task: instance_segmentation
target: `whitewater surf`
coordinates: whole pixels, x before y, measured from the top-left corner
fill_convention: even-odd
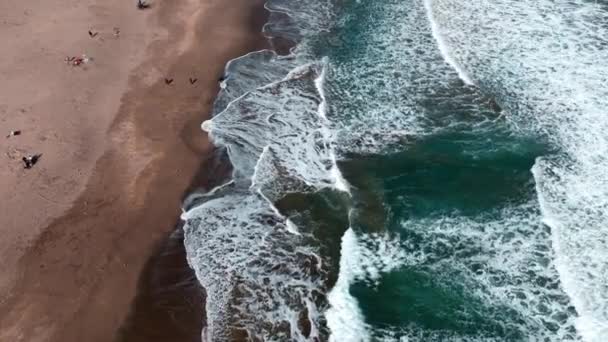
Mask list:
[[[189,262],[208,294],[206,340],[314,341],[605,341],[608,337],[608,121],[605,111],[608,106],[608,8],[602,2],[584,1],[443,0],[315,1],[271,0],[266,4],[270,14],[265,35],[294,42],[288,56],[265,49],[230,61],[212,119],[201,125],[234,167],[231,181],[205,194],[193,195],[184,209],[185,243]]]

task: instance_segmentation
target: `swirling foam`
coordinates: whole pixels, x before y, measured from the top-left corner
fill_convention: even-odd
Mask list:
[[[330,107],[328,116],[336,133],[340,155],[352,153],[385,153],[389,150],[401,149],[410,139],[432,133],[449,125],[459,116],[484,116],[494,111],[487,98],[462,81],[463,77],[450,62],[449,56],[439,49],[423,1],[408,1],[391,0],[379,2],[348,3],[345,16],[336,30],[327,40],[332,47],[329,51],[329,63],[327,89],[328,102]]]
[[[557,267],[564,287],[571,297],[579,315],[578,330],[587,341],[604,341],[608,336],[608,251],[608,145],[606,108],[608,108],[608,24],[608,11],[604,3],[579,0],[571,1],[555,1],[545,0],[530,2],[477,0],[473,1],[433,0],[433,11],[441,26],[441,32],[450,46],[455,59],[479,81],[480,87],[495,94],[500,104],[508,109],[512,119],[522,127],[544,134],[560,151],[558,155],[540,158],[533,169],[545,222],[551,226]]]
[[[325,114],[326,103],[323,91],[325,63],[312,61],[306,57],[305,40],[298,47],[299,54],[280,56],[268,50],[255,52],[234,60],[227,65],[220,93],[214,105],[214,117],[201,125],[216,145],[226,149],[234,170],[232,181],[206,194],[192,197],[182,217],[185,221],[185,242],[189,262],[208,293],[207,306],[208,326],[204,336],[209,340],[228,340],[244,337],[269,341],[326,339],[327,329],[319,308],[325,301],[328,266],[318,253],[318,243],[308,229],[301,230],[273,204],[288,194],[315,191],[327,188],[348,192],[348,186],[337,168],[332,136]],[[298,42],[308,35],[315,21],[301,19],[308,12],[311,18],[328,19],[320,15],[327,6],[303,7],[294,1],[272,0],[265,5],[271,12],[271,20],[264,28],[265,35],[272,36],[280,31],[282,37]],[[294,9],[307,9],[295,17],[290,15]]]
[[[479,308],[488,324],[501,326],[512,338],[545,341],[557,341],[576,340],[573,317],[568,310],[568,298],[559,287],[548,232],[537,220],[537,203],[531,202],[518,207],[506,208],[471,218],[456,215],[405,221],[402,224],[403,233],[409,235],[407,239],[385,233],[356,233],[352,230],[345,234],[342,248],[345,253],[342,263],[347,269],[339,276],[349,278],[350,285],[361,281],[371,288],[378,286],[381,277],[393,272],[409,272],[414,269],[431,273],[434,285],[449,292],[455,282],[462,284],[469,301],[473,300],[488,306]],[[362,328],[376,340],[439,341],[449,340],[460,341],[499,341],[503,340],[481,332],[477,335],[461,335],[453,331],[429,330],[413,322],[409,325],[379,328],[359,325],[348,329],[348,325],[332,331],[334,340],[352,340],[349,336],[361,336],[360,341],[371,339],[360,332]],[[328,320],[352,313],[348,306],[337,300],[333,310],[338,311],[328,316]],[[338,286],[329,295],[348,299],[349,293]],[[467,324],[468,318],[463,318],[462,324]]]

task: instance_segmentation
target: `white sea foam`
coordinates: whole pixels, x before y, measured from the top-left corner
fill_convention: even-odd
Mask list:
[[[265,7],[271,14],[269,21],[263,28],[264,33],[268,35],[273,35],[278,32],[280,37],[299,43],[292,49],[292,53],[301,57],[306,58],[310,61],[311,54],[308,45],[310,41],[308,38],[316,36],[320,32],[325,32],[331,29],[335,13],[332,0],[316,0],[312,2],[306,2],[295,0],[271,0],[266,2]],[[280,16],[276,16],[277,13],[283,14]]]
[[[284,78],[290,70],[294,68],[297,64],[294,56],[278,56],[275,52],[268,50],[263,50],[252,52],[232,60],[226,65],[224,73],[225,79],[221,82],[223,86],[214,103],[213,111],[215,116],[225,110],[229,103],[245,94],[258,88],[280,80]]]
[[[292,220],[281,213],[273,203],[291,192],[303,192],[319,190],[328,187],[348,192],[348,185],[337,168],[331,131],[327,129],[326,104],[323,92],[323,67],[306,56],[306,36],[319,29],[318,23],[329,24],[329,2],[313,6],[289,0],[270,0],[265,5],[271,12],[270,22],[264,27],[265,34],[271,36],[280,31],[282,37],[300,43],[290,56],[279,56],[267,50],[252,53],[228,62],[220,93],[214,105],[214,117],[201,125],[216,145],[225,147],[234,169],[233,180],[228,186],[218,188],[208,194],[193,196],[187,211],[183,214],[186,246],[189,262],[208,293],[207,305],[208,325],[204,333],[207,340],[228,340],[235,328],[246,331],[249,338],[271,341],[293,340],[300,341],[320,339],[327,334],[317,306],[322,293],[327,270],[309,232],[300,232]],[[288,16],[276,16],[279,11]]]
[[[196,202],[213,196],[229,187],[234,185],[234,180],[230,180],[225,183],[219,185],[204,193],[193,193],[189,195],[184,199],[182,207],[182,213],[180,216],[180,220],[186,221],[192,217],[189,214],[189,209],[194,206]]]
[[[322,71],[315,81],[315,86],[321,98],[321,101],[318,107],[318,114],[324,123],[322,130],[323,137],[329,144],[334,145],[334,138],[332,130],[330,128],[330,123],[327,118],[327,100],[325,96],[324,83],[325,81],[328,59],[326,58],[322,61],[323,65]],[[334,181],[334,186],[336,189],[350,194],[348,182],[345,180],[338,166],[335,152],[333,146],[329,152],[329,157],[331,164],[330,174]]]
[[[608,336],[608,266],[605,262],[608,258],[608,239],[607,226],[599,222],[608,222],[608,199],[602,188],[596,188],[599,178],[582,178],[569,169],[567,162],[539,158],[533,169],[545,224],[552,228],[553,246],[556,253],[556,262],[563,286],[568,292],[579,314],[576,324],[578,330],[586,341],[604,341]]]
[[[429,273],[434,286],[457,296],[452,287],[456,283],[462,285],[467,300],[482,303],[482,307],[476,308],[488,324],[502,325],[511,338],[544,341],[575,341],[574,319],[568,312],[568,298],[557,285],[557,275],[552,259],[552,252],[548,233],[537,220],[536,203],[532,202],[521,206],[508,208],[474,217],[450,216],[406,221],[402,223],[403,231],[410,238],[391,237],[388,233],[378,234],[355,233],[351,228],[343,237],[340,277],[329,297],[332,309],[326,314],[336,340],[349,340],[348,336],[362,336],[364,330],[373,339],[390,341],[403,340],[412,341],[496,341],[501,340],[485,334],[482,329],[478,335],[469,333],[462,335],[455,331],[429,330],[414,322],[404,325],[381,329],[369,327],[362,321],[354,299],[348,292],[349,286],[356,282],[363,282],[369,287],[376,287],[383,276],[393,272],[409,272],[414,269]],[[463,315],[461,325],[472,319],[465,310],[454,315]],[[352,327],[339,319],[355,315]]]
[[[464,113],[470,116],[492,111],[484,103],[483,96],[472,87],[464,86],[461,80],[470,81],[450,56],[445,45],[438,49],[438,40],[433,37],[435,23],[429,21],[429,14],[423,1],[405,1],[392,0],[380,2],[363,2],[358,5],[366,8],[359,10],[350,8],[347,12],[360,13],[361,17],[351,13],[341,24],[367,33],[359,35],[355,39],[336,37],[337,45],[348,45],[348,58],[343,57],[336,61],[330,60],[328,73],[331,77],[326,86],[329,107],[328,116],[335,132],[339,155],[356,152],[367,153],[384,153],[388,150],[403,149],[410,139],[432,133],[449,125]],[[454,119],[442,118],[446,113]]]
[[[608,12],[604,3],[583,0],[565,1],[540,0],[530,3],[502,0],[498,1],[480,0],[471,1],[433,0],[433,11],[455,59],[474,76],[481,88],[494,93],[500,105],[507,109],[512,120],[520,127],[544,134],[554,145],[558,151],[555,155],[539,159],[533,169],[544,219],[551,228],[555,260],[563,287],[570,296],[578,314],[577,329],[584,339],[591,342],[604,341],[608,338],[608,261],[606,248],[608,240],[608,138],[605,133],[608,129],[606,110],[608,106],[608,48]]]
[[[352,229],[348,229],[342,237],[340,267],[340,272],[336,283],[328,295],[328,300],[331,306],[325,314],[331,332],[330,341],[334,342],[345,341],[360,342],[370,341],[370,337],[356,299],[350,294],[349,289],[351,284],[357,277],[356,273],[359,267],[355,264],[361,260],[358,257],[358,244],[356,236]]]
[[[324,114],[325,100],[323,93],[323,65],[308,64],[293,68],[283,80],[269,84],[247,93],[229,103],[224,111],[202,125],[216,144],[227,147],[230,158],[238,175],[249,178],[272,202],[289,192],[305,192],[311,189],[316,190],[326,187],[332,187],[341,191],[348,191],[348,186],[337,168],[331,132]]]
[[[316,277],[305,265],[317,257],[314,248],[309,246],[303,237],[289,233],[284,220],[268,205],[268,201],[261,197],[247,193],[226,195],[206,202],[190,210],[185,228],[185,244],[189,263],[207,292],[207,340],[227,340],[234,329],[245,329],[252,338],[261,338],[268,341],[282,341],[288,336],[290,340],[303,341],[313,338],[312,331],[307,335],[293,322],[298,322],[302,310],[310,305],[313,291],[322,291]],[[308,310],[308,318],[313,326],[319,326],[317,311]]]
[[[469,76],[455,60],[451,56],[449,47],[446,43],[444,39],[441,31],[438,24],[435,19],[433,13],[432,5],[431,4],[432,0],[424,0],[424,4],[430,24],[432,34],[435,39],[437,43],[438,48],[446,62],[451,65],[458,74],[460,78],[465,84],[470,85],[474,85],[474,83]]]
[[[342,152],[378,151],[390,144],[402,145],[409,136],[431,133],[428,121],[435,113],[424,103],[479,103],[479,94],[463,91],[453,92],[454,83],[472,83],[466,69],[481,86],[495,92],[501,105],[514,115],[521,113],[521,106],[531,105],[561,114],[571,104],[566,101],[537,101],[539,97],[563,99],[566,93],[579,108],[583,104],[594,106],[584,92],[555,83],[538,83],[538,63],[547,61],[545,56],[524,59],[525,68],[505,63],[519,60],[511,52],[556,50],[543,45],[522,47],[497,32],[485,43],[487,28],[508,22],[495,11],[513,5],[515,15],[528,14],[521,4],[506,1],[461,3],[439,1],[389,1],[372,5],[372,13],[380,13],[374,34],[358,36],[361,51],[353,47],[353,60],[327,63],[333,77],[326,96],[324,80],[325,67],[316,70],[308,64],[306,42],[298,47],[298,53],[281,60],[271,52],[254,53],[228,66],[231,77],[226,80],[216,108],[223,113],[202,125],[217,144],[226,147],[237,172],[235,182],[249,181],[249,192],[211,200],[186,213],[188,259],[209,292],[209,337],[218,336],[239,317],[245,317],[239,324],[251,324],[253,333],[263,336],[269,332],[258,322],[289,323],[289,333],[300,341],[305,336],[296,328],[300,307],[306,307],[312,326],[311,337],[318,333],[318,313],[310,294],[320,283],[297,277],[293,253],[282,244],[303,248],[312,259],[317,253],[300,240],[307,238],[271,203],[286,193],[315,190],[327,187],[349,192],[349,187],[337,167],[335,147]],[[480,262],[457,254],[445,258],[431,245],[432,252],[402,243],[388,235],[358,235],[351,229],[343,236],[340,276],[329,297],[332,306],[326,315],[335,340],[368,340],[373,339],[448,340],[445,335],[420,334],[420,326],[371,333],[348,287],[355,281],[363,281],[373,286],[383,274],[397,271],[404,265],[428,264],[440,270],[464,275],[478,298],[521,312],[526,319],[515,328],[528,329],[547,341],[573,340],[571,316],[563,313],[567,303],[558,287],[536,289],[528,284],[540,278],[556,279],[542,228],[534,224],[535,217],[515,209],[494,221],[487,218],[444,218],[438,221],[408,222],[421,229],[431,226],[424,241],[440,241],[455,249],[456,243],[481,246],[483,273],[471,272],[471,264]],[[550,194],[541,199],[543,211],[554,232],[554,245],[590,236],[571,234],[574,221],[589,222],[587,213],[572,215],[571,204],[589,204],[596,215],[606,208],[590,199],[603,198],[604,147],[595,152],[583,148],[587,161],[600,160],[595,172],[582,171],[566,183],[553,180],[547,169],[561,171],[560,177],[572,170],[569,164],[540,164],[536,173],[540,193]],[[556,263],[564,284],[581,314],[576,326],[590,342],[604,335],[602,313],[605,296],[584,296],[606,285],[602,278],[589,280],[588,275],[604,268],[592,255],[605,239],[600,231],[598,243],[584,253],[589,244],[567,244],[557,252]],[[570,156],[592,141],[605,142],[600,134],[605,127],[590,125],[603,119],[600,110],[582,120],[577,110],[573,128],[592,131],[591,137],[581,145],[579,136],[563,134],[561,123],[550,115],[536,115],[532,126],[555,135]],[[268,8],[285,13],[300,9],[302,21],[291,15],[289,33],[297,41],[316,28],[313,18],[322,17],[308,2],[276,1]],[[601,89],[603,77],[583,72],[583,76],[569,73],[557,77],[560,82],[588,77],[590,89]],[[561,201],[564,189],[582,191],[582,184],[598,190],[593,197]],[[465,16],[471,3],[489,11],[483,25],[461,26],[483,12],[475,9]],[[514,38],[517,29],[531,29],[526,18],[507,28]],[[256,63],[263,63],[262,76],[237,77],[257,69]],[[231,291],[244,291],[246,300],[235,304]],[[504,54],[476,56],[469,47]],[[504,227],[517,228],[514,237],[502,235]],[[277,298],[267,293],[267,288],[282,288]],[[278,266],[285,257],[289,276]],[[558,324],[552,335],[543,324]],[[301,301],[289,302],[293,293],[301,294]],[[461,21],[449,16],[450,5]],[[279,267],[278,273],[265,268],[267,264]],[[271,286],[260,276],[271,274]],[[538,180],[547,172],[549,181]],[[265,29],[271,31],[277,27],[268,24]],[[589,48],[587,39],[579,47]],[[526,273],[531,268],[538,278]],[[581,281],[589,281],[590,286],[581,286]],[[492,233],[485,236],[486,224]],[[263,253],[278,250],[278,255]],[[573,59],[573,54],[559,58]],[[511,93],[514,85],[522,86]],[[250,315],[262,312],[259,318]],[[474,112],[479,108],[465,108]]]
[[[183,216],[187,221],[185,228],[188,257],[199,279],[208,292],[207,310],[209,314],[207,336],[211,339],[226,339],[231,329],[245,329],[251,337],[269,340],[306,340],[320,337],[322,328],[315,295],[323,293],[323,262],[310,244],[311,234],[302,234],[292,220],[280,213],[273,203],[289,193],[313,191],[329,187],[344,191],[349,190],[338,169],[332,148],[331,133],[326,127],[325,102],[323,95],[322,64],[304,64],[293,68],[293,59],[283,59],[271,53],[260,52],[234,62],[226,69],[237,76],[230,77],[215,106],[220,112],[201,126],[208,133],[215,144],[226,148],[234,170],[234,181],[231,189],[211,196],[209,200],[192,208]],[[256,63],[276,64],[280,67],[260,79],[267,84],[260,84],[260,80],[243,80],[240,76],[252,69],[251,59],[257,59]],[[306,313],[311,331],[301,330],[302,312]]]

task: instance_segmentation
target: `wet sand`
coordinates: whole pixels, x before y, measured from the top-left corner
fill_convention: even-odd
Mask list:
[[[158,300],[158,296],[136,295],[145,285],[150,273],[143,271],[145,265],[158,265],[159,270],[170,270],[155,254],[167,250],[167,237],[174,231],[180,212],[181,199],[192,185],[206,187],[205,182],[195,184],[195,179],[203,172],[212,147],[200,129],[200,124],[208,114],[217,91],[217,80],[228,60],[266,44],[259,31],[264,19],[261,0],[210,0],[156,1],[148,11],[137,11],[130,1],[85,2],[52,0],[35,8],[26,16],[19,4],[0,12],[0,25],[14,25],[12,35],[3,30],[0,37],[7,38],[10,53],[0,59],[0,122],[3,130],[22,129],[23,135],[4,140],[5,160],[1,167],[0,256],[0,341],[185,341],[179,337],[146,337],[138,326],[158,327],[151,311],[137,308]],[[62,58],[73,51],[84,51],[96,59],[82,67],[68,67]],[[43,153],[42,160],[31,170],[23,170],[19,161],[20,155],[30,151]],[[94,23],[100,34],[97,40],[87,37],[88,23]],[[117,40],[110,32],[114,26],[120,26],[121,34]],[[32,29],[37,38],[30,40],[26,33]],[[69,26],[78,26],[77,39]],[[188,80],[189,76],[199,79],[193,86]],[[170,85],[165,84],[164,77],[175,79]],[[28,18],[18,23],[21,13]],[[134,324],[141,316],[144,323]],[[193,315],[201,310],[193,307]]]
[[[135,301],[130,314],[120,330],[117,342],[179,341],[180,342],[201,342],[201,332],[205,323],[205,312],[204,307],[205,293],[186,261],[186,255],[183,245],[183,232],[180,227],[167,240],[147,263],[141,276]]]
[[[183,242],[183,231],[180,223],[177,228],[159,247],[154,254],[148,261],[139,279],[137,294],[128,317],[121,328],[117,342],[137,342],[162,341],[201,342],[201,330],[206,326],[205,299],[205,290],[201,286],[194,273],[187,263],[185,250]],[[226,154],[213,153],[204,164],[188,192],[207,189],[225,182],[230,176],[231,170]]]

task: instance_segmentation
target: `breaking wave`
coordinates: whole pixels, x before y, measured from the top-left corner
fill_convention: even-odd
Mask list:
[[[329,321],[338,320],[332,336],[335,341],[360,340],[459,341],[493,341],[514,340],[569,341],[577,340],[573,311],[568,298],[561,289],[555,268],[548,230],[538,222],[537,203],[533,202],[470,218],[450,215],[427,219],[403,221],[397,235],[389,233],[357,233],[352,229],[345,234],[342,246],[343,254],[341,278],[329,297],[335,297],[334,304],[326,316]],[[377,302],[387,300],[394,302],[379,303],[388,306],[395,302],[409,303],[396,315],[410,317],[409,322],[395,325],[379,325],[372,319],[366,323],[360,318],[360,304],[340,283],[345,282],[357,296]],[[422,318],[428,309],[425,296],[434,296],[433,308],[442,313],[436,318],[443,321],[445,316],[451,317],[460,330],[431,328]],[[393,293],[391,299],[384,299],[380,293],[387,287],[383,284],[397,277],[410,277],[423,283],[410,282],[407,292]],[[355,304],[355,309],[348,306]]]
[[[336,163],[333,136],[326,117],[326,101],[323,90],[326,62],[309,59],[303,51],[305,43],[304,38],[311,28],[312,20],[321,20],[319,12],[324,6],[311,9],[308,18],[302,6],[292,1],[270,1],[265,5],[272,14],[263,32],[270,38],[277,36],[300,43],[290,55],[282,56],[268,50],[254,52],[234,60],[227,65],[220,93],[215,101],[213,118],[201,124],[215,145],[225,150],[233,167],[232,182],[194,200],[182,216],[185,221],[185,243],[189,262],[207,292],[207,327],[203,337],[208,340],[232,340],[242,338],[271,341],[325,339],[328,334],[324,318],[320,312],[326,300],[329,267],[328,258],[320,255],[320,243],[307,226],[301,227],[275,205],[289,195],[315,192],[325,189],[348,193],[348,185],[341,175]],[[298,11],[297,18],[291,16],[292,11]]]
[[[544,221],[551,229],[556,266],[559,272],[562,285],[571,298],[578,314],[577,329],[586,341],[604,341],[608,335],[608,260],[606,250],[608,238],[608,138],[605,133],[608,128],[608,68],[605,61],[608,56],[608,12],[605,3],[595,1],[537,1],[530,3],[507,1],[467,1],[434,0],[433,11],[442,23],[442,31],[453,51],[456,60],[474,75],[481,88],[494,94],[501,105],[508,109],[513,120],[522,128],[538,132],[546,137],[558,150],[557,154],[538,158],[533,170],[536,186]]]
[[[183,215],[188,260],[208,294],[206,339],[370,341],[374,340],[453,341],[603,341],[608,334],[608,136],[608,67],[608,11],[602,3],[581,0],[523,3],[510,0],[320,1],[270,0],[266,5],[271,17],[263,32],[272,42],[278,38],[294,43],[288,56],[267,50],[250,53],[228,63],[211,119],[201,124],[216,146],[227,154],[233,167],[232,180],[189,202]],[[334,228],[342,238],[337,245],[330,244],[306,210],[324,196],[323,210],[348,215],[346,225]],[[393,167],[405,169],[385,174],[391,187],[374,177],[380,169],[364,170],[372,155],[387,159],[404,152],[410,159]],[[475,183],[478,177],[487,177],[496,188]],[[501,163],[502,155],[519,158],[515,164]],[[425,181],[442,184],[415,189]],[[450,171],[461,172],[452,184]],[[537,141],[550,147],[534,148]]]

